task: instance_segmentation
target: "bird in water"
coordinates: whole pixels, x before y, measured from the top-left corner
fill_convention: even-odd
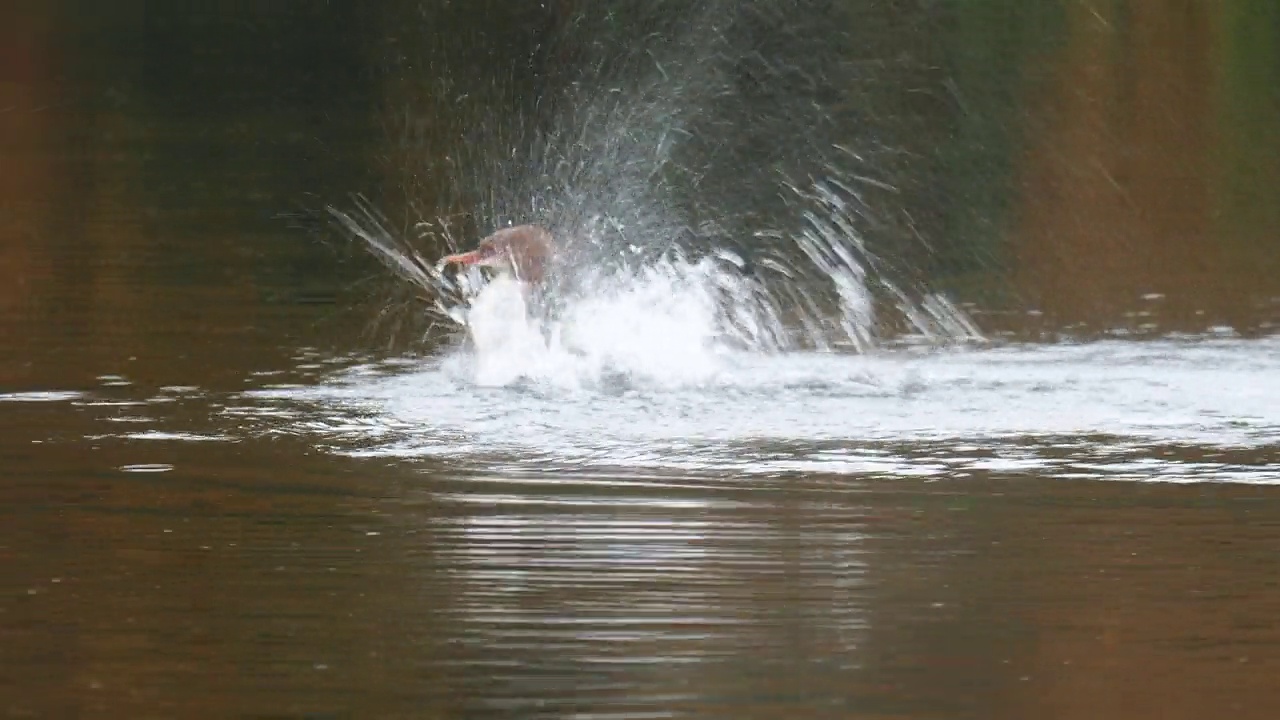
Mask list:
[[[481,240],[474,250],[445,256],[437,263],[440,269],[451,265],[489,267],[508,280],[490,286],[491,290],[477,295],[470,303],[470,310],[461,318],[450,315],[466,326],[471,340],[485,357],[502,357],[512,352],[524,354],[544,347],[548,341],[546,284],[549,267],[553,261],[556,248],[551,232],[538,225],[520,225],[499,230]]]
[[[489,267],[512,275],[520,282],[531,288],[542,286],[555,250],[554,242],[550,232],[541,226],[529,224],[500,229],[482,240],[475,250],[446,256],[438,262],[441,267],[453,265]]]
[[[548,328],[545,322],[552,311],[547,302],[548,271],[557,249],[551,233],[541,226],[529,224],[501,229],[482,239],[473,251],[448,255],[440,259],[438,267],[442,269],[449,265],[488,267],[515,283],[515,296],[509,295],[504,282],[492,287],[494,291],[478,295],[471,303],[471,309],[462,321],[477,347],[488,348],[491,353],[515,343],[519,345],[535,337],[544,343],[549,341]]]

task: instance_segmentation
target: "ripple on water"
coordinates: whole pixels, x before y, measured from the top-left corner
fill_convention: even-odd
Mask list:
[[[556,377],[526,377],[500,388],[473,384],[474,358],[462,350],[415,365],[359,365],[310,388],[273,388],[245,393],[248,405],[233,412],[279,414],[282,406],[299,415],[292,431],[313,436],[342,453],[409,458],[435,456],[463,466],[561,472],[579,469],[668,470],[700,474],[774,474],[814,472],[892,476],[954,476],[994,472],[1176,482],[1280,482],[1280,339],[1174,340],[940,350],[894,349],[861,356],[830,353],[757,354],[717,351],[714,371],[685,383],[653,382],[644,374],[616,368],[605,383],[562,384],[563,373],[582,372],[567,359]]]

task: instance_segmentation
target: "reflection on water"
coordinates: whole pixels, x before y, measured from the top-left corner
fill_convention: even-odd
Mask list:
[[[938,251],[921,269],[961,295],[995,343],[942,349],[893,344],[868,353],[750,354],[703,346],[699,333],[679,348],[601,333],[539,367],[505,355],[497,376],[477,377],[476,356],[451,345],[378,356],[413,305],[383,307],[384,275],[355,249],[315,241],[304,212],[364,191],[393,212],[402,184],[373,159],[403,149],[380,144],[378,96],[401,108],[413,96],[413,79],[371,71],[398,42],[409,62],[460,46],[526,48],[561,20],[533,12],[505,25],[501,3],[455,18],[436,45],[412,31],[421,7],[377,11],[350,4],[247,10],[235,17],[124,2],[106,16],[69,3],[7,15],[0,31],[0,710],[8,717],[196,717],[1273,718],[1276,714],[1280,455],[1275,317],[1276,277],[1274,27],[1264,3],[1063,5],[1005,13],[936,4],[859,6],[869,125],[931,161],[897,169],[900,208]],[[1007,328],[1053,339],[1106,329],[1105,343],[1005,344]],[[430,203],[439,178],[418,178],[415,201]],[[736,82],[752,88],[768,67],[748,64]],[[481,52],[453,65],[485,75]]]
[[[44,474],[7,483],[6,551],[6,676],[25,691],[7,693],[6,710],[25,715],[398,716],[645,717],[666,713],[703,717],[1205,716],[1235,706],[1242,717],[1268,717],[1274,697],[1274,613],[1275,497],[1223,487],[1215,491],[1168,486],[1134,493],[1133,486],[986,474],[948,482],[811,474],[769,478],[562,474],[528,478],[447,472],[435,463],[339,462],[285,439],[234,444],[106,437],[86,447],[72,440],[30,454]],[[166,473],[130,472],[141,464],[174,466]],[[66,429],[62,412],[32,415]]]
[[[4,602],[9,676],[31,692],[13,695],[6,708],[22,715],[342,716],[647,717],[1028,717],[1204,717],[1227,707],[1244,717],[1268,717],[1274,706],[1274,554],[1279,548],[1274,402],[1263,393],[1249,406],[1250,372],[1272,374],[1269,344],[1199,340],[1182,346],[1145,344],[924,356],[911,393],[879,396],[876,375],[915,360],[879,357],[850,388],[816,392],[802,356],[791,360],[798,384],[751,388],[749,374],[719,388],[649,390],[634,399],[587,390],[534,412],[527,388],[482,389],[456,380],[437,396],[409,388],[444,381],[412,364],[351,374],[349,359],[310,357],[253,378],[246,393],[173,386],[153,389],[114,374],[79,392],[22,392],[0,397],[7,475],[4,547],[12,590]],[[1235,421],[1153,424],[1142,375],[1122,370],[1156,358],[1169,366],[1157,380],[1188,394],[1189,407],[1221,403]],[[946,421],[920,402],[914,431],[860,402],[909,403],[944,393],[958,428],[1006,421],[1014,431],[948,436]],[[1092,400],[1106,433],[1054,427],[1053,408],[1074,419]],[[603,415],[629,402],[677,426],[633,420],[627,433]],[[784,415],[778,393],[809,399],[812,416]],[[435,408],[433,425],[387,414],[395,408]],[[1202,393],[1198,371],[1237,380]],[[809,358],[828,379],[838,358]],[[864,414],[867,426],[829,425]]]

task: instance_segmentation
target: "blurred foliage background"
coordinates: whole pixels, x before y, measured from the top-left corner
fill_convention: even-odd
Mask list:
[[[671,206],[694,231],[741,240],[784,209],[777,178],[818,178],[840,156],[866,183],[861,229],[873,249],[927,284],[969,302],[983,326],[1026,333],[1199,330],[1225,324],[1247,334],[1272,329],[1280,292],[1280,6],[1268,0],[1108,0],[1025,3],[1006,0],[791,0],[787,3],[647,2],[316,2],[224,5],[67,0],[9,6],[0,25],[0,264],[11,333],[61,314],[91,327],[93,307],[147,307],[144,288],[168,282],[206,283],[211,294],[289,302],[323,300],[386,274],[341,241],[316,243],[318,209],[363,193],[406,233],[423,213],[456,216],[466,234],[533,212],[532,184],[511,156],[565,137],[586,99],[612,92],[659,99],[671,74],[684,85],[668,99],[688,135],[665,174]],[[104,306],[101,292],[122,295]]]

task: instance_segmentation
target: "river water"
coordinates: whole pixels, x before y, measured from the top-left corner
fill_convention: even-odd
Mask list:
[[[463,346],[386,359],[311,346],[342,327],[330,306],[239,299],[200,322],[210,291],[196,284],[148,290],[148,298],[181,314],[146,312],[145,343],[117,300],[64,311],[67,324],[21,333],[28,363],[0,401],[4,464],[4,707],[12,717],[1141,717],[1270,716],[1276,696],[1280,457],[1276,341],[1212,336],[1084,343],[885,347],[872,353],[712,354],[673,365],[634,354],[630,374],[606,373],[576,355],[513,382],[486,381],[475,353]]]
[[[303,197],[333,202],[377,183],[363,126],[256,108],[228,121],[137,107],[127,83],[114,86],[123,108],[83,111],[34,94],[9,97],[0,270],[0,708],[7,717],[218,718],[495,717],[528,718],[1274,718],[1280,706],[1280,342],[1259,322],[1091,335],[1003,333],[942,343],[909,336],[863,348],[759,350],[721,341],[703,306],[669,275],[581,308],[563,323],[563,345],[511,346],[512,319],[498,309],[471,319],[484,340],[388,344],[406,333],[380,313],[391,279],[356,246],[319,242],[287,215]],[[1115,317],[1158,318],[1163,294],[1147,292]],[[1254,283],[1253,264],[1211,265],[1225,285]],[[1208,313],[1241,301],[1233,295],[1203,295]],[[1259,312],[1252,296],[1237,316]]]

